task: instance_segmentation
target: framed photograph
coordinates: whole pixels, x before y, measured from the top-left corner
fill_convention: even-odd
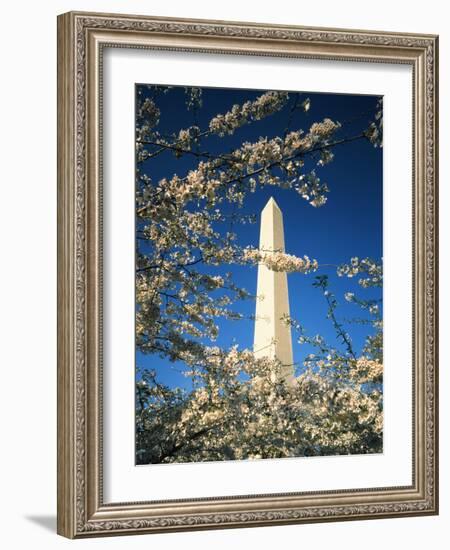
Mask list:
[[[71,538],[95,536],[438,514],[437,323],[437,36],[73,12],[58,17],[58,533]]]

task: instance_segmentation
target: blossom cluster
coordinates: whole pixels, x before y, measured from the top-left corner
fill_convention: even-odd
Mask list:
[[[298,177],[298,184],[294,185],[295,190],[307,201],[314,207],[319,207],[324,205],[327,200],[327,194],[329,190],[327,183],[321,183],[321,180],[317,176],[313,169],[311,172],[305,175],[303,174]]]
[[[252,120],[259,120],[272,114],[282,109],[290,98],[287,92],[268,91],[260,96],[255,101],[247,101],[241,105],[237,104],[233,105],[232,109],[224,114],[219,114],[212,118],[209,124],[209,129],[212,133],[217,134],[222,137],[234,133],[236,129],[242,126]]]
[[[138,117],[145,119],[145,123],[148,128],[152,128],[159,124],[160,117],[161,113],[160,110],[155,103],[153,99],[147,97],[142,103],[139,108]]]
[[[280,366],[276,359],[256,358],[250,350],[238,350],[237,346],[233,346],[227,351],[215,346],[205,348],[203,358],[186,374],[196,380],[195,389],[188,394],[177,388],[172,390],[158,383],[152,375],[145,373],[137,385],[137,453],[140,463],[163,463],[211,460],[275,458],[283,457],[381,452],[383,423],[381,393],[377,390],[361,391],[361,383],[378,379],[381,367],[363,357],[354,363],[354,372],[358,380],[357,386],[343,377],[330,376],[330,372],[307,369],[288,387],[271,374]],[[335,364],[334,372],[339,372],[339,363]],[[243,374],[250,376],[248,380],[241,378]]]
[[[186,99],[186,106],[188,110],[192,110],[199,109],[202,105],[202,89],[197,87],[185,87]]]
[[[351,373],[353,378],[361,384],[368,383],[381,382],[383,377],[383,364],[378,361],[370,359],[362,355],[356,362],[353,368]]]
[[[300,195],[312,205],[318,207],[326,203],[326,195],[329,189],[326,183],[322,183],[314,171],[305,173],[303,170],[304,162],[300,157],[317,143],[319,136],[329,136],[329,132],[335,131],[340,126],[326,119],[323,130],[316,129],[304,136],[301,130],[289,133],[285,138],[261,138],[253,143],[247,142],[227,156],[199,162],[195,169],[189,171],[185,177],[175,175],[170,179],[161,179],[156,192],[167,200],[173,200],[180,204],[195,199],[206,199],[211,207],[225,200],[242,204],[247,188],[244,182],[248,181],[250,188],[258,183],[262,186],[273,185],[295,189]],[[289,175],[288,179],[273,174],[273,169],[279,169]],[[321,123],[317,123],[320,129]]]
[[[317,141],[329,138],[341,125],[335,122],[328,118],[326,118],[321,122],[317,122],[312,124],[309,132],[313,139]]]
[[[370,258],[365,258],[361,259],[357,257],[352,257],[349,264],[343,264],[338,267],[337,272],[338,276],[345,276],[351,278],[357,275],[364,274],[368,277],[360,277],[358,282],[363,288],[374,287],[378,287],[382,285],[383,274],[382,271],[382,264]]]
[[[377,104],[377,110],[373,121],[369,125],[365,132],[365,135],[370,142],[375,147],[383,147],[383,101],[381,97]]]
[[[302,258],[280,251],[266,251],[248,247],[244,249],[243,254],[244,260],[249,262],[262,264],[272,271],[280,272],[292,272],[309,273],[318,269],[318,260],[311,260],[306,255]]]

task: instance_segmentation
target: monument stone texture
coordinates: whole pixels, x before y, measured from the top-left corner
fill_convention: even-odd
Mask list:
[[[282,364],[281,371],[275,374],[291,384],[294,379],[294,372],[291,327],[281,319],[290,314],[288,290],[287,273],[271,270],[261,262],[258,266],[256,313],[253,350],[255,357],[264,357],[277,358]],[[259,249],[265,253],[276,252],[285,252],[283,218],[281,210],[274,199],[270,198],[261,213],[260,240]]]

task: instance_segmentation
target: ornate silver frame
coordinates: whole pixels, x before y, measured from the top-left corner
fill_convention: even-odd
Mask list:
[[[212,528],[222,528],[438,514],[437,322],[437,186],[438,36],[214,21],[71,12],[58,17],[58,433],[58,533],[69,538]],[[406,487],[296,493],[156,502],[104,504],[102,497],[102,366],[101,307],[102,285],[101,248],[101,111],[99,91],[101,86],[102,48],[106,46],[188,51],[260,55],[410,64],[413,68],[414,164],[413,168],[414,352],[413,485]]]

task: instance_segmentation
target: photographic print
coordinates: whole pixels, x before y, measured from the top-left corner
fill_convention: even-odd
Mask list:
[[[376,96],[257,90],[182,87],[140,84],[136,88],[136,464],[152,464],[379,453],[383,450],[382,210],[382,97]]]

